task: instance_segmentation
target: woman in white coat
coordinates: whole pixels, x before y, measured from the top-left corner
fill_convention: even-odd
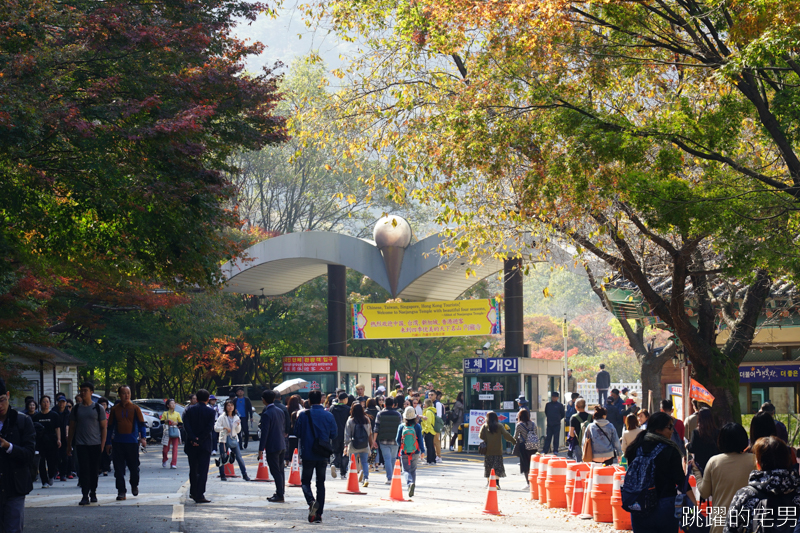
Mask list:
[[[224,404],[224,414],[220,415],[215,424],[214,430],[219,433],[219,451],[220,459],[216,461],[220,469],[220,477],[223,482],[227,480],[224,470],[229,455],[235,458],[241,471],[242,479],[246,481],[251,481],[247,475],[246,468],[238,444],[238,436],[241,431],[241,422],[239,417],[236,413],[236,408],[234,400],[228,399]]]

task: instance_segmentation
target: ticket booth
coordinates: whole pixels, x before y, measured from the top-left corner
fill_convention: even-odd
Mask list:
[[[283,358],[283,381],[298,378],[308,381],[308,386],[296,392],[305,400],[311,390],[321,390],[323,394],[334,393],[337,388],[342,388],[349,394],[355,394],[356,385],[360,383],[366,386],[365,395],[373,396],[379,386],[383,386],[388,389],[390,364],[390,360],[383,358],[368,358],[322,355],[317,356],[287,356]]]
[[[470,423],[470,433],[467,449],[477,448],[480,441],[475,433],[479,430],[479,425],[472,422],[480,421],[482,425],[486,411],[496,411],[501,422],[507,424],[513,432],[516,421],[516,415],[520,407],[516,400],[522,395],[530,402],[528,407],[539,428],[544,426],[544,407],[552,390],[564,391],[562,387],[564,370],[563,361],[526,358],[501,358],[471,358],[463,360],[465,411],[465,423]]]

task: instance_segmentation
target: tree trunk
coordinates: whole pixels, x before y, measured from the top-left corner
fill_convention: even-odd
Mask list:
[[[663,400],[661,379],[663,367],[668,361],[670,361],[677,350],[675,343],[671,342],[658,354],[654,354],[654,350],[650,349],[647,354],[640,358],[641,366],[641,371],[642,391],[643,395],[648,395],[648,391],[652,391],[652,403],[647,407],[650,413],[657,412],[660,407],[660,402]],[[645,396],[642,401],[642,405],[646,402],[649,396]]]

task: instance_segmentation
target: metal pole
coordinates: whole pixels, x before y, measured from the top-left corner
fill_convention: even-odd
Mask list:
[[[568,400],[567,397],[567,392],[569,392],[568,371],[567,339],[568,327],[567,323],[566,312],[564,316],[563,327],[563,340],[564,362],[564,369],[565,375],[564,384],[562,388],[563,392],[563,396],[562,401],[565,405]]]

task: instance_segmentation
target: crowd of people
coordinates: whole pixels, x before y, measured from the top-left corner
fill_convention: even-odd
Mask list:
[[[511,436],[493,411],[488,412],[480,433],[485,478],[494,470],[498,480],[506,476],[503,461],[502,438],[514,444],[514,454],[520,457],[520,470],[527,482],[531,456],[539,451],[557,454],[563,438],[560,427],[563,420],[566,428],[567,456],[577,461],[604,465],[627,464],[630,498],[639,497],[631,511],[633,533],[675,533],[680,529],[687,533],[747,533],[761,531],[799,532],[800,480],[797,450],[789,446],[787,427],[775,417],[775,406],[767,401],[752,419],[748,431],[739,424],[729,423],[719,427],[709,405],[692,400],[692,414],[684,420],[674,416],[672,401],[664,399],[654,414],[638,407],[636,394],[624,389],[612,388],[601,367],[597,384],[606,388],[605,401],[587,410],[587,401],[573,391],[566,407],[559,402],[560,394],[554,391],[544,409],[544,445],[539,447],[539,431],[523,398],[519,400],[515,434]],[[696,479],[696,489],[690,482],[690,475]],[[697,509],[708,504],[703,514]]]

